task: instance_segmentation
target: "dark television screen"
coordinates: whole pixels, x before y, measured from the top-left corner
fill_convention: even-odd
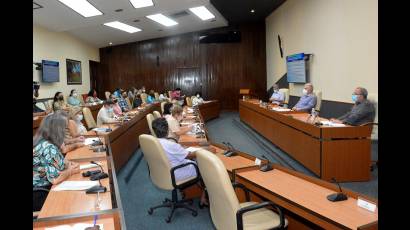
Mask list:
[[[42,81],[45,82],[59,82],[59,62],[54,61],[42,60]]]

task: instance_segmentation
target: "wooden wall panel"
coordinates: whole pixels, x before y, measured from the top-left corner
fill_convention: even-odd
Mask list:
[[[103,79],[103,90],[111,91],[118,87],[126,89],[133,86],[138,88],[145,85],[147,89],[168,90],[178,87],[187,88],[191,82],[192,78],[198,80],[198,85],[190,93],[200,89],[204,98],[208,100],[215,99],[221,101],[221,109],[238,109],[239,88],[252,88],[260,97],[264,97],[266,92],[266,61],[265,38],[265,23],[243,25],[238,27],[241,32],[242,39],[240,43],[227,43],[199,44],[200,31],[175,36],[130,43],[122,45],[100,49],[100,56]],[[181,77],[181,70],[187,68],[196,69],[199,76]]]

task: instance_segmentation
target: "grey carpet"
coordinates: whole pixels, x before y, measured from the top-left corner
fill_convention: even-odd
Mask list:
[[[151,216],[147,214],[147,208],[160,204],[164,198],[171,198],[171,193],[156,188],[151,182],[149,178],[146,161],[142,158],[142,154],[139,149],[124,167],[118,174],[118,182],[127,228],[132,230],[137,229],[158,229],[162,228],[183,230],[181,229],[214,229],[208,209],[199,210],[198,205],[198,200],[194,201],[194,205],[198,211],[198,216],[193,218],[189,211],[182,209],[176,211],[170,224],[165,223],[165,219],[169,213],[169,209],[165,208],[157,209]],[[267,157],[271,162],[284,164],[283,166],[297,170],[311,176],[315,176],[312,173],[279,149],[270,142],[258,134],[245,124],[239,121],[239,114],[236,112],[222,112],[219,118],[210,121],[206,124],[209,134],[210,140],[217,143],[230,142],[236,149],[253,155],[260,158]],[[372,181],[366,182],[342,183],[341,186],[366,195],[377,198],[378,196],[378,169],[376,168],[372,173]],[[372,159],[377,161],[377,144],[372,145]],[[272,154],[272,152],[277,153],[278,157]]]

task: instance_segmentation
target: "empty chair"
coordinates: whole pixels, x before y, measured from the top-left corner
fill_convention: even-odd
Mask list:
[[[278,92],[282,92],[284,95],[284,100],[283,105],[284,103],[285,107],[287,107],[289,102],[289,96],[290,98],[289,93],[289,89],[285,88],[282,88],[278,90],[280,91]]]
[[[155,133],[152,128],[152,122],[153,122],[155,118],[154,118],[153,114],[150,113],[146,115],[146,117],[148,124],[151,134],[152,135],[155,137],[156,137]]]
[[[280,208],[270,201],[260,203],[252,202],[239,203],[239,202],[234,189],[238,184],[232,184],[230,178],[224,165],[220,159],[214,154],[206,150],[201,149],[196,152],[197,163],[203,180],[207,189],[210,203],[210,211],[212,220],[216,229],[230,230],[239,229],[270,229],[277,228],[282,229],[288,224],[284,217]],[[278,213],[278,214],[269,209],[264,207],[273,207]],[[249,191],[243,186],[241,186],[248,195]]]
[[[156,119],[161,117],[161,116],[160,112],[156,111],[153,111],[154,118]]]
[[[193,164],[198,175],[199,175],[198,167],[192,162],[184,164],[171,168],[169,161],[158,139],[150,135],[143,134],[139,136],[139,140],[144,157],[148,164],[149,170],[149,175],[154,185],[160,189],[165,190],[172,191],[172,200],[166,199],[162,202],[162,204],[155,207],[151,207],[147,212],[151,215],[155,209],[165,207],[171,208],[171,214],[165,219],[168,224],[170,222],[175,209],[180,208],[184,208],[190,210],[193,216],[197,216],[197,212],[186,203],[191,203],[192,199],[187,199],[179,200],[177,191],[181,190],[196,184],[199,182],[199,176],[193,177],[180,182],[176,182],[175,179],[174,171],[179,168],[185,167]]]
[[[316,111],[320,111],[321,107],[322,97],[322,91],[318,91],[314,90],[313,92],[315,95],[317,100],[316,103],[315,109]]]
[[[96,123],[90,110],[88,107],[83,107],[82,112],[83,112],[83,116],[86,124],[88,128],[88,129],[92,129],[97,127]]]
[[[143,103],[147,103],[147,94],[146,93],[142,93],[141,95],[141,99]]]
[[[186,97],[186,102],[188,107],[192,107],[192,102],[191,97]]]
[[[111,93],[108,91],[107,92],[106,90],[105,95],[107,101],[110,97]]]

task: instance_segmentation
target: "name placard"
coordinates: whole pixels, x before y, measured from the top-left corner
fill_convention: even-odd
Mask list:
[[[377,206],[375,205],[377,204],[372,203],[362,199],[358,198],[357,203],[358,206],[372,212],[375,212]]]

